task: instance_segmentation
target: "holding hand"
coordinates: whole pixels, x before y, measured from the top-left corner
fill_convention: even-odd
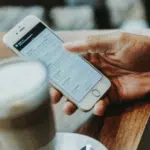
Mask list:
[[[140,98],[145,95],[150,93],[150,38],[145,36],[117,32],[112,34],[104,35],[89,37],[87,40],[83,41],[71,42],[64,44],[64,48],[71,52],[83,54],[85,58],[97,68],[101,71],[111,80],[112,84],[111,88],[108,92],[103,98],[103,100],[101,100],[95,105],[94,110],[94,114],[97,115],[102,116],[107,106],[111,102],[121,102],[133,100]],[[76,106],[71,102],[67,100],[65,108],[65,113],[70,115],[76,111]],[[53,88],[51,90],[51,96],[54,103],[58,103],[62,96],[60,92]]]

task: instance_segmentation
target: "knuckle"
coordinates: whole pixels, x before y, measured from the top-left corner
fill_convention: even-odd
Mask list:
[[[130,33],[122,32],[117,32],[116,35],[116,39],[121,42],[123,42],[130,41],[131,37],[131,34]]]
[[[124,35],[125,33],[120,31],[116,31],[112,33],[110,37],[109,35],[109,39],[111,36],[117,38],[115,39],[120,39],[125,36]]]
[[[118,39],[122,41],[123,41],[129,38],[129,34],[124,32],[120,32],[118,35]]]

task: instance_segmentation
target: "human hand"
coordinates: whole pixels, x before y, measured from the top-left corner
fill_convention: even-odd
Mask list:
[[[70,42],[64,44],[64,48],[71,52],[78,53],[82,53],[86,59],[90,62],[97,68],[105,74],[111,81],[112,85],[110,89],[106,95],[95,105],[94,110],[94,114],[97,115],[102,116],[107,106],[111,102],[121,102],[133,100],[140,98],[146,94],[150,93],[150,39],[149,37],[125,33],[116,32],[111,34],[90,37],[84,41]],[[71,102],[67,100],[65,107],[65,113],[70,115],[76,111],[76,106]],[[52,87],[51,92],[53,103],[58,103],[61,98],[62,94],[58,91]]]

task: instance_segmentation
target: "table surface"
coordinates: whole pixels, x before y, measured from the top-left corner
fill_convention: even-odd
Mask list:
[[[140,101],[130,104],[125,104],[121,106],[112,106],[108,108],[106,113],[104,117],[101,117],[93,116],[91,112],[85,115],[86,117],[80,112],[75,116],[78,117],[87,118],[82,122],[78,123],[78,125],[72,129],[69,130],[69,124],[71,124],[70,120],[68,123],[68,130],[71,131],[76,130],[79,126],[79,124],[84,124],[76,131],[79,133],[87,135],[93,137],[98,140],[102,142],[109,150],[136,150],[140,141],[147,122],[150,115],[150,104],[149,102],[150,98],[145,98],[144,100]],[[75,32],[70,31],[66,32],[58,32],[58,35],[65,41],[74,40],[78,40],[83,39],[90,35],[101,34],[108,32],[106,31],[73,31]],[[16,55],[12,52],[13,51],[7,49],[3,44],[1,38],[2,40],[3,33],[0,33],[0,59]],[[65,126],[60,128],[61,131],[67,131]],[[64,114],[56,107],[55,111],[61,113],[59,114]],[[60,116],[56,119],[56,123],[61,118]],[[59,124],[58,128],[63,125]],[[70,118],[66,118],[67,121]],[[75,124],[75,121],[72,123]]]

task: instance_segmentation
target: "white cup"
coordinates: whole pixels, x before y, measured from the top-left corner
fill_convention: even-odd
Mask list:
[[[21,57],[23,58],[13,58],[4,60],[0,62],[0,150],[53,150],[53,148],[49,146],[50,141],[52,140],[55,135],[54,118],[52,108],[50,101],[49,93],[48,72],[44,65],[40,62],[36,60],[30,60],[27,58]]]

